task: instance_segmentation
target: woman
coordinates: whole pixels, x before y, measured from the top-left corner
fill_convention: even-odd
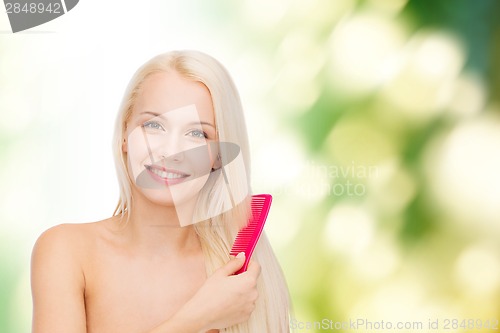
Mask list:
[[[33,333],[114,332],[126,333],[195,332],[289,332],[289,302],[285,281],[267,238],[262,234],[247,271],[238,275],[233,275],[244,263],[244,253],[230,259],[228,254],[236,233],[247,218],[249,195],[249,150],[241,103],[236,88],[224,67],[208,55],[193,51],[179,51],[158,55],[139,68],[127,88],[117,119],[113,147],[120,188],[120,200],[112,218],[92,223],[58,225],[42,234],[35,245],[32,259]]]

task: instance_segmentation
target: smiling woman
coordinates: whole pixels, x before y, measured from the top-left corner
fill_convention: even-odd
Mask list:
[[[250,191],[248,142],[241,103],[236,89],[225,69],[214,59],[200,52],[180,51],[160,55],[150,60],[138,70],[128,86],[118,115],[113,146],[120,188],[120,198],[113,217],[99,222],[55,226],[42,234],[35,245],[32,259],[33,333],[112,332],[129,333],[192,332],[268,332],[277,333],[289,331],[289,301],[287,287],[280,268],[266,237],[261,237],[247,271],[238,275],[233,275],[244,263],[244,256],[229,258],[230,247],[238,231],[248,218]]]

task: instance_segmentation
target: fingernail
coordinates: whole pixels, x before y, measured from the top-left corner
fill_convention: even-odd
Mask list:
[[[243,252],[241,252],[237,254],[236,258],[245,258],[245,253]]]

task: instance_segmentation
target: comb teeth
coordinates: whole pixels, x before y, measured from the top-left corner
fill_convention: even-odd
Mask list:
[[[247,226],[241,229],[238,233],[232,248],[230,254],[234,256],[241,252],[245,252],[245,262],[241,269],[234,274],[237,274],[246,271],[251,256],[258,240],[262,232],[270,207],[272,199],[272,196],[268,194],[252,195],[251,210],[252,215],[249,219]]]

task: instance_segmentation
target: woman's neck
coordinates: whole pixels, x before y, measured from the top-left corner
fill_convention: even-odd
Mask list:
[[[150,201],[137,191],[132,192],[133,201],[130,208],[130,217],[125,229],[128,241],[136,248],[151,254],[169,255],[186,254],[190,252],[200,253],[201,249],[200,242],[192,225],[182,226],[178,214],[178,210],[174,205],[168,206],[159,205]]]

